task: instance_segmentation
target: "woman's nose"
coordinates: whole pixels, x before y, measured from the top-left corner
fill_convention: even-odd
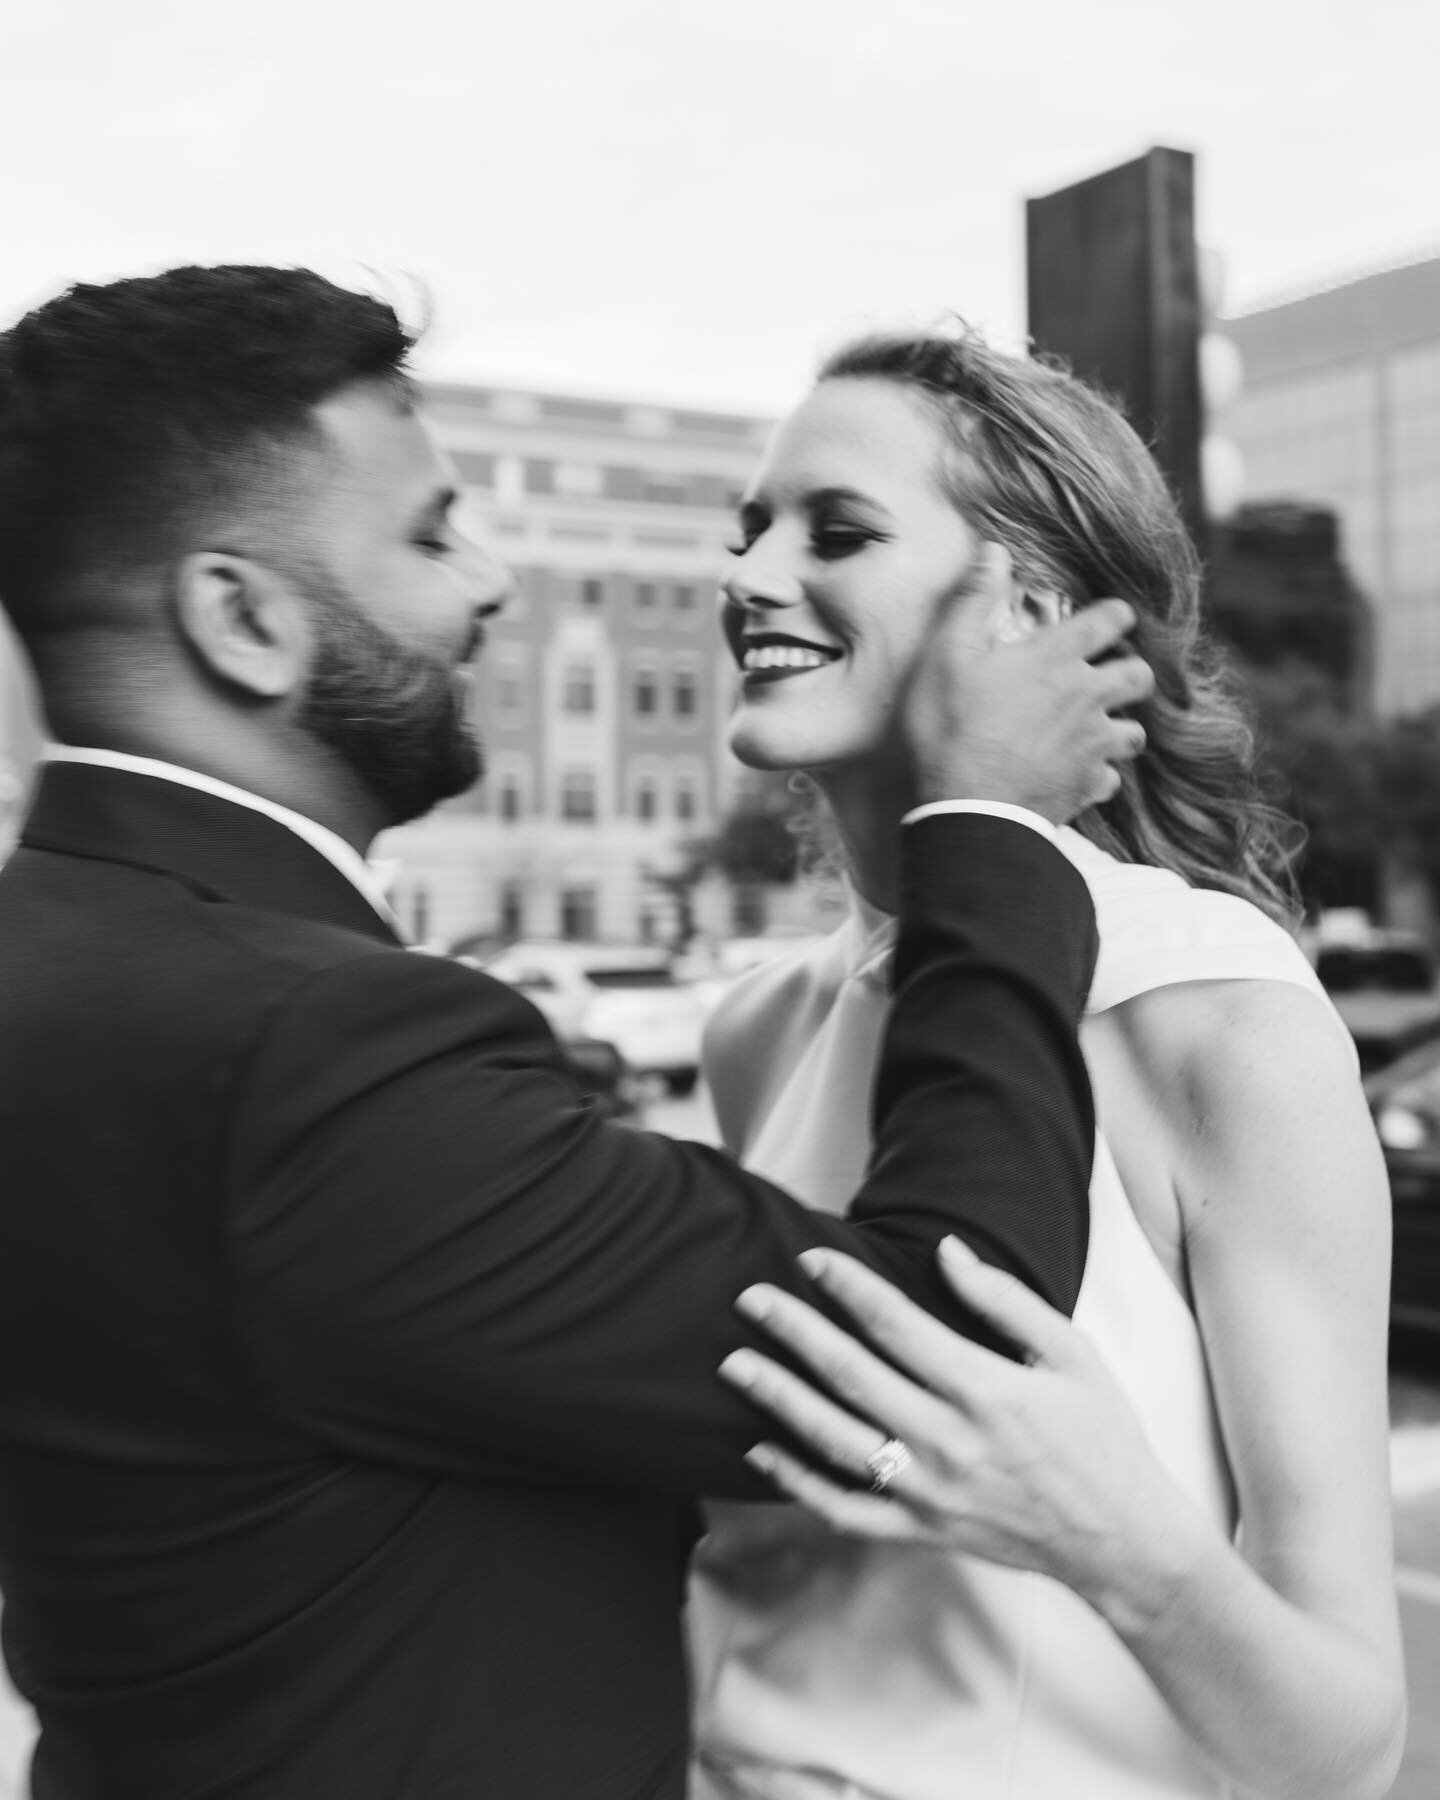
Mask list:
[[[721,586],[722,594],[731,605],[756,609],[772,610],[796,604],[804,597],[798,575],[781,546],[769,544],[762,538],[735,558]]]

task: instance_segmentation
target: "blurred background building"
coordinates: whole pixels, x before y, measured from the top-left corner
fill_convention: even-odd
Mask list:
[[[1341,553],[1371,605],[1374,624],[1368,699],[1381,717],[1416,711],[1440,702],[1440,254],[1242,313],[1223,326],[1244,359],[1243,385],[1219,427],[1243,452],[1247,501],[1329,507],[1339,520]]]
[[[472,386],[432,386],[428,395],[439,434],[457,462],[475,523],[517,574],[521,596],[492,626],[480,668],[477,699],[487,751],[488,778],[470,794],[380,841],[379,855],[398,861],[395,902],[413,935],[454,941],[466,934],[661,939],[673,936],[676,882],[688,843],[713,834],[741,775],[723,744],[734,676],[715,631],[714,598],[738,499],[769,428],[761,418],[629,401]],[[728,931],[728,895],[717,891],[698,897],[704,924]]]

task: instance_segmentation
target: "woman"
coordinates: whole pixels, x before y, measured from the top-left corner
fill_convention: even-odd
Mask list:
[[[1107,592],[1131,599],[1158,690],[1141,714],[1150,747],[1112,800],[1060,837],[1096,899],[1102,953],[1082,1035],[1099,1117],[1089,1256],[1075,1326],[994,1300],[994,1273],[957,1275],[971,1307],[1062,1360],[1009,1363],[936,1328],[959,1376],[938,1379],[935,1340],[889,1339],[934,1392],[838,1359],[821,1323],[768,1293],[747,1299],[800,1349],[831,1360],[848,1415],[749,1353],[724,1371],[826,1449],[834,1465],[886,1488],[880,1499],[846,1493],[770,1447],[758,1457],[810,1509],[717,1509],[692,1589],[699,1795],[772,1800],[1157,1800],[1247,1792],[1351,1800],[1385,1791],[1398,1759],[1405,1706],[1391,1564],[1385,1376],[1389,1201],[1348,1038],[1286,930],[1281,845],[1249,769],[1250,739],[1198,622],[1198,565],[1163,479],[1116,409],[1060,370],[995,355],[971,337],[867,340],[839,353],[777,436],[747,496],[723,607],[723,630],[743,674],[731,744],[748,764],[809,772],[832,813],[853,888],[850,919],[825,945],[748,977],[714,1020],[707,1062],[718,1115],[731,1150],[817,1205],[842,1210],[864,1169],[869,1079],[884,1005],[893,893],[892,835],[912,784],[893,729],[898,696],[933,607],[947,596],[977,644],[1028,633]],[[987,539],[1005,548],[1013,575],[975,580]],[[856,1274],[829,1258],[838,1297]]]

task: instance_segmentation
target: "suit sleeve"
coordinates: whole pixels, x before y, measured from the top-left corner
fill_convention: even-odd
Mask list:
[[[244,1336],[273,1404],[330,1451],[452,1475],[516,1481],[596,1479],[670,1491],[744,1495],[760,1491],[741,1456],[757,1436],[756,1414],[714,1374],[719,1361],[750,1333],[732,1307],[739,1290],[762,1279],[805,1291],[794,1257],[817,1243],[848,1249],[937,1311],[947,1303],[932,1257],[938,1237],[955,1230],[1063,1308],[1072,1307],[1083,1270],[1093,1119],[1076,1026],[1096,954],[1093,915],[1082,879],[1040,835],[988,817],[928,818],[903,832],[904,895],[895,992],[876,1091],[876,1155],[848,1220],[819,1216],[717,1151],[604,1121],[577,1093],[540,1014],[504,986],[443,960],[384,952],[308,977],[276,1012],[236,1081],[227,1147],[227,1231]]]

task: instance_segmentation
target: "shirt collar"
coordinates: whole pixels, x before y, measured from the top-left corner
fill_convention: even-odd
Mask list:
[[[330,829],[286,807],[224,781],[163,760],[116,751],[50,743],[42,753],[46,762],[84,764],[147,776],[197,790],[263,814],[291,831],[329,861],[362,895],[385,922],[398,932],[398,921],[373,870],[355,848]]]

